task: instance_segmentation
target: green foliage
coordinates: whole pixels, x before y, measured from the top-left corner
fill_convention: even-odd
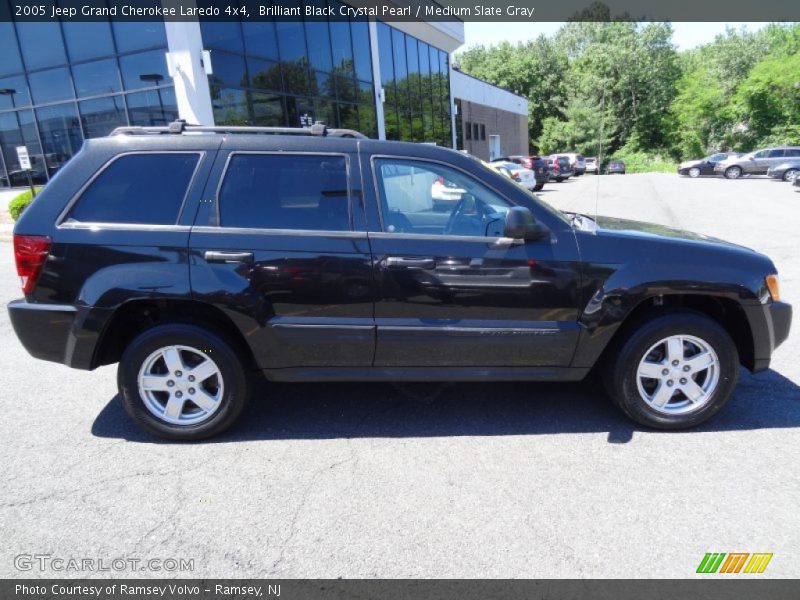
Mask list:
[[[773,144],[800,143],[800,24],[771,24],[756,33],[731,28],[708,44],[678,54],[672,42],[672,26],[668,23],[638,23],[626,17],[613,19],[603,5],[595,3],[581,19],[566,23],[551,39],[543,36],[527,44],[476,47],[461,55],[461,68],[467,72],[529,99],[529,132],[532,145],[545,153],[576,151],[591,155],[614,155],[630,163],[628,169],[674,169],[674,159],[696,158],[720,150],[746,151]]]
[[[8,208],[9,213],[15,222],[24,210],[34,200],[30,190],[26,190],[18,195],[10,201]],[[36,190],[37,194],[42,188],[37,186]]]
[[[677,168],[677,163],[662,154],[651,154],[641,151],[630,150],[626,148],[623,148],[614,153],[613,159],[622,160],[626,166],[626,173],[647,173],[652,172],[675,173]]]

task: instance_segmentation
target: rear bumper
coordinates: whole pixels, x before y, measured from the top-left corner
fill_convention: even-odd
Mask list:
[[[773,351],[788,338],[791,326],[792,316],[792,306],[782,302],[772,302],[768,304],[745,308],[753,336],[754,348],[754,358],[753,373],[765,370],[769,367]]]
[[[99,336],[110,312],[105,309],[97,309],[90,307],[78,307],[70,305],[30,303],[22,299],[8,303],[9,316],[17,337],[31,356],[43,360],[60,363],[78,369],[92,369],[95,350]]]

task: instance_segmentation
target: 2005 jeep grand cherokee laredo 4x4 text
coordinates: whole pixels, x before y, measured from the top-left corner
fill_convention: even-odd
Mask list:
[[[106,138],[89,140],[22,215],[14,230],[14,251],[25,298],[8,305],[16,335],[33,356],[85,370],[117,362],[120,396],[129,415],[149,432],[172,439],[198,439],[222,432],[242,414],[256,373],[275,381],[409,380],[581,380],[596,365],[614,402],[635,422],[662,429],[690,427],[710,418],[730,399],[741,364],[754,372],[768,368],[772,352],[790,332],[791,307],[779,301],[776,268],[767,257],[736,245],[660,226],[557,212],[510,180],[458,152],[428,145],[370,140],[349,130],[195,127],[178,122],[163,128],[122,128]],[[452,203],[433,202],[432,191],[444,183],[453,193]]]

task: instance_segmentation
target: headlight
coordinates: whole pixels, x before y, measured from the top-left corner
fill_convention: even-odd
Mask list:
[[[765,282],[770,296],[773,301],[780,301],[779,283],[779,279],[777,274],[770,274],[765,277]]]

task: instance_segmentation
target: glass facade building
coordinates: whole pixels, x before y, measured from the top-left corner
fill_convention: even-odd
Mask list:
[[[213,69],[209,82],[215,123],[219,125],[302,126],[320,120],[331,126],[356,129],[371,137],[377,137],[377,130],[372,63],[368,23],[364,20],[345,21],[267,22],[201,22],[201,28],[204,47],[210,50]]]
[[[20,167],[16,151],[16,146],[25,145],[31,158],[33,182],[44,183],[80,148],[84,139],[106,135],[116,127],[126,125],[158,125],[170,122],[178,116],[172,80],[168,75],[165,56],[167,43],[164,23],[69,22],[20,23],[0,22],[0,187],[27,184],[27,177]]]
[[[263,21],[179,23],[172,26],[198,28],[203,49],[210,51],[212,72],[208,78],[212,118],[217,125],[305,126],[320,120],[333,127],[352,128],[376,139],[383,132],[387,139],[435,143],[452,147],[448,53],[386,23],[352,19],[344,20]],[[27,178],[18,161],[16,147],[26,145],[31,160],[33,181],[44,184],[81,146],[85,139],[107,135],[115,127],[129,125],[164,125],[179,117],[180,102],[167,67],[168,35],[164,22],[1,22],[0,27],[0,187],[26,185]],[[327,5],[338,0],[304,0],[305,4]]]
[[[384,23],[377,23],[380,60],[381,82],[385,94],[384,115],[387,139],[435,143],[448,147],[452,146],[450,107],[449,58],[447,53],[423,42]]]

